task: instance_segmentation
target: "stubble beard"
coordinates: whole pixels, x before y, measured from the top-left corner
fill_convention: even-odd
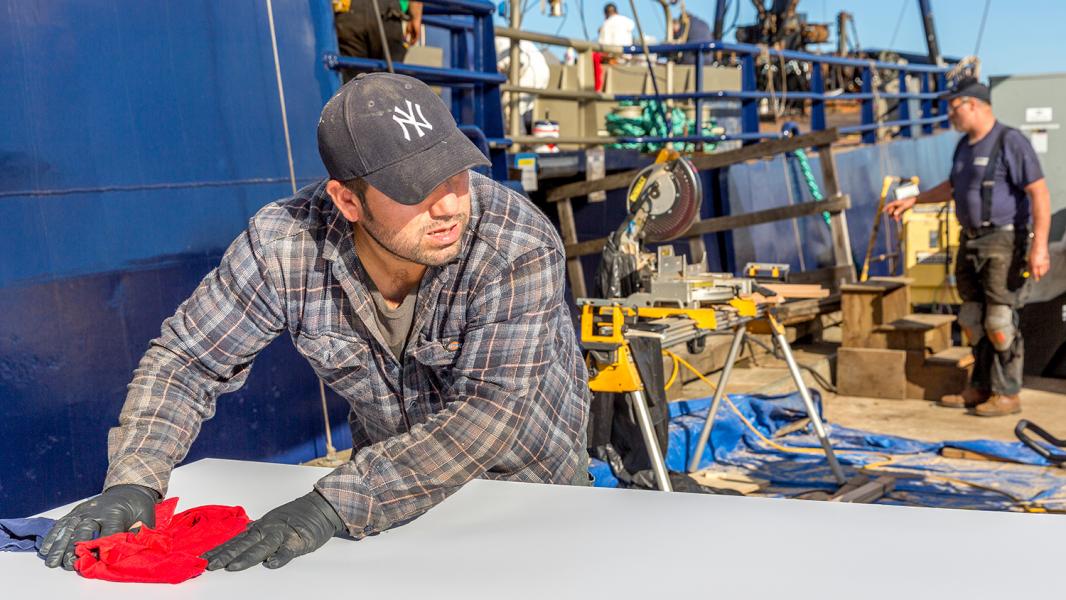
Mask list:
[[[416,240],[396,240],[398,232],[394,231],[385,231],[373,217],[367,209],[362,224],[363,230],[380,246],[398,258],[428,267],[436,267],[446,264],[456,258],[461,249],[461,244],[469,216],[464,212],[445,222],[432,221],[418,232]],[[447,226],[458,224],[460,231],[457,241],[449,247],[438,249],[431,249],[424,247],[429,231]]]

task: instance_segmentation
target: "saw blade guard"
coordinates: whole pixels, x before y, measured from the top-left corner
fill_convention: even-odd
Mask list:
[[[698,172],[687,158],[678,158],[669,162],[650,165],[642,170],[631,186],[627,195],[630,201],[630,211],[640,194],[639,186],[644,187],[657,185],[657,189],[653,190],[647,220],[644,226],[645,240],[652,242],[662,242],[675,239],[685,233],[698,218],[702,199],[702,189]]]

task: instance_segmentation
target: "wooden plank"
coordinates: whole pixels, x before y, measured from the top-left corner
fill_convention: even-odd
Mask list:
[[[760,285],[775,292],[784,298],[811,299],[816,299],[827,298],[830,294],[828,290],[817,284],[798,284],[760,283]]]
[[[556,204],[560,225],[560,233],[564,244],[576,242],[577,238],[576,227],[571,201],[569,199]],[[571,290],[574,300],[588,296],[582,263],[579,258],[572,258],[568,256],[567,269]]]
[[[906,373],[907,353],[903,351],[862,348],[852,348],[840,347],[837,354],[837,382],[838,394],[846,396],[856,396],[889,399],[905,399],[907,395],[907,384]]]
[[[836,128],[799,136],[770,140],[742,147],[738,149],[705,155],[698,155],[691,158],[694,165],[698,170],[715,169],[750,160],[768,158],[781,153],[809,147],[826,146],[839,138]],[[548,202],[557,202],[563,199],[584,196],[593,191],[610,190],[626,187],[639,175],[640,169],[611,174],[601,180],[577,182],[559,186],[547,193],[546,198]],[[837,194],[824,194],[828,197]]]
[[[926,363],[947,366],[953,366],[961,368],[967,368],[974,364],[974,358],[972,348],[968,346],[951,346],[933,355],[926,358]]]
[[[827,210],[831,212],[847,210],[850,206],[850,198],[846,195],[819,202],[808,202],[741,214],[715,217],[699,221],[680,237],[685,238],[698,236],[783,220],[819,214]],[[603,237],[574,244],[566,244],[566,256],[569,258],[599,253],[605,245],[607,238]]]
[[[752,477],[742,471],[716,471],[705,469],[689,474],[693,479],[701,485],[717,489],[723,489],[732,490],[745,495],[759,491],[769,486],[769,480]]]
[[[833,244],[835,265],[841,267],[848,267],[843,280],[834,282],[833,290],[841,283],[852,282],[855,278],[850,239],[848,232],[846,213],[840,212],[830,216],[831,237]],[[839,183],[836,174],[835,160],[831,146],[827,144],[818,148],[819,160],[823,177],[823,194],[826,198],[840,195]]]

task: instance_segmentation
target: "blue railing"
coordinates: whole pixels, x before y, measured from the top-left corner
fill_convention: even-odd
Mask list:
[[[692,100],[696,104],[694,131],[702,132],[703,101],[730,99],[740,101],[740,130],[716,135],[658,136],[616,138],[620,143],[714,142],[738,140],[748,143],[784,135],[777,132],[760,132],[759,102],[764,99],[782,98],[809,101],[812,132],[827,129],[826,104],[833,102],[860,102],[861,123],[837,128],[843,134],[860,134],[864,143],[876,142],[880,128],[898,128],[900,137],[912,138],[919,127],[924,135],[948,127],[947,104],[935,90],[945,90],[947,67],[918,64],[902,64],[768,48],[759,45],[719,42],[651,45],[649,51],[657,54],[694,53],[696,61],[695,91],[654,94],[613,94],[612,101],[671,100]],[[449,37],[448,67],[430,67],[394,62],[394,70],[449,89],[453,114],[470,136],[490,148],[494,175],[506,179],[506,158],[502,150],[512,145],[504,132],[499,86],[508,82],[506,77],[497,71],[493,26],[494,4],[481,0],[425,0],[424,25],[444,31]],[[811,64],[811,91],[768,92],[758,90],[757,58],[762,56]],[[703,75],[709,52],[736,54],[741,73],[741,90],[704,90]],[[826,94],[822,65],[835,65],[858,68],[861,79],[861,92]],[[332,70],[386,71],[386,61],[329,54],[324,55],[325,65]],[[879,92],[874,85],[874,69],[897,72],[899,92]],[[878,100],[898,100],[898,120],[880,121],[876,114]],[[919,90],[907,89],[910,74],[919,80]],[[642,54],[641,46],[624,47],[625,54]],[[919,115],[913,115],[911,102],[920,101]]]
[[[487,154],[492,162],[492,177],[501,181],[509,178],[505,150],[512,142],[504,135],[502,108],[499,87],[508,78],[497,71],[493,17],[497,8],[493,3],[482,0],[424,0],[423,24],[427,27],[443,31],[449,37],[447,67],[433,67],[393,62],[394,72],[418,78],[428,84],[447,88],[453,115],[463,131]],[[338,73],[343,70],[365,71],[386,71],[389,65],[383,60],[351,57],[328,53],[323,56],[324,66]],[[339,74],[335,83],[339,88],[340,80]]]
[[[648,52],[657,54],[695,53],[695,92],[662,94],[614,95],[614,99],[634,101],[659,99],[690,100],[695,101],[695,131],[702,131],[702,102],[711,99],[739,99],[741,104],[741,134],[728,134],[719,138],[752,141],[781,134],[760,132],[758,101],[783,96],[783,94],[757,90],[756,57],[763,56],[811,63],[811,91],[787,91],[787,99],[811,100],[811,130],[817,131],[826,129],[826,102],[861,102],[861,124],[838,128],[841,133],[861,133],[864,144],[876,142],[878,129],[898,126],[900,137],[913,138],[915,127],[920,126],[923,133],[930,134],[937,128],[949,128],[946,101],[932,89],[934,81],[937,90],[945,90],[948,67],[917,64],[902,64],[768,48],[763,46],[712,41],[708,42],[648,46]],[[703,68],[706,62],[706,52],[716,52],[738,54],[741,70],[741,91],[709,91],[703,89]],[[838,65],[860,68],[863,91],[857,93],[826,94],[822,65]],[[883,93],[874,89],[874,69],[897,71],[900,92]],[[875,103],[879,99],[899,99],[899,119],[887,122],[878,122]],[[921,100],[921,117],[912,118],[910,100]],[[918,91],[908,91],[908,75],[915,75],[921,84]],[[642,46],[628,46],[622,50],[627,54],[643,54]],[[693,138],[656,138],[643,141],[693,141]],[[713,141],[698,135],[698,140]]]

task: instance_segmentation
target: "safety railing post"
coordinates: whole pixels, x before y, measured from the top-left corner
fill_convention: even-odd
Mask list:
[[[695,78],[695,90],[698,94],[703,92],[703,80],[705,60],[704,52],[700,51],[696,53]],[[695,112],[694,135],[702,135],[703,131],[703,117],[702,110],[703,102],[701,98],[697,97],[694,102]],[[699,151],[703,150],[702,142],[699,146]]]
[[[821,62],[812,61],[811,64],[811,91],[819,96],[811,101],[811,127],[812,131],[820,131],[826,129],[825,96],[825,88]]]
[[[875,125],[876,121],[875,116],[875,104],[872,97],[873,89],[873,71],[871,67],[867,66],[862,68],[862,85],[861,89],[864,96],[861,101],[861,111],[862,125],[867,126]],[[876,127],[871,129],[864,129],[862,133],[862,141],[865,143],[875,143],[878,136],[878,130]]]
[[[946,72],[942,71],[937,73],[936,77],[937,83],[937,92],[942,93],[947,90],[947,85]],[[941,96],[938,102],[938,116],[946,116],[948,111],[948,101]],[[940,128],[946,129],[951,126],[947,119],[940,122]]]
[[[906,124],[900,126],[900,137],[909,138],[913,137],[912,133],[911,116],[911,99],[905,95],[908,93],[908,72],[901,69],[897,73],[899,84],[899,93],[903,96],[899,100],[899,120],[904,121]]]
[[[933,117],[933,103],[932,99],[923,96],[921,100],[921,116],[923,120],[929,119]],[[931,84],[930,75],[927,71],[920,74],[920,90],[922,94],[928,94],[931,90]],[[929,121],[923,121],[922,128],[923,135],[929,135],[933,133],[934,129],[934,124]]]
[[[758,98],[750,97],[744,97],[741,101],[741,116],[742,132],[746,134],[753,134],[759,132]],[[741,90],[747,92],[757,92],[757,85],[755,55],[745,54],[741,59]]]

